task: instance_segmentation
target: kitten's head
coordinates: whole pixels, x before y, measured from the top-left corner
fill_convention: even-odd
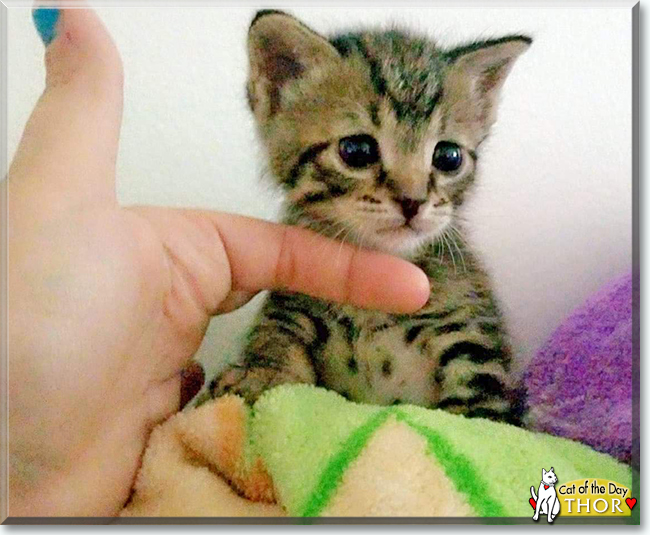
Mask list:
[[[558,480],[553,467],[548,471],[546,471],[543,467],[542,472],[542,480],[545,484],[550,485],[554,485]]]
[[[327,40],[287,14],[274,11],[259,12],[250,27],[248,45],[250,65],[248,97],[269,155],[271,171],[287,193],[289,220],[362,245],[409,257],[422,245],[435,239],[453,221],[454,213],[474,179],[477,162],[476,149],[485,138],[495,118],[499,92],[516,58],[529,47],[531,39],[517,35],[446,50],[437,48],[431,41],[396,31],[352,33]]]

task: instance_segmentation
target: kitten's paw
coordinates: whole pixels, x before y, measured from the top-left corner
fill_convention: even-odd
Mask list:
[[[227,394],[233,394],[238,395],[243,398],[250,404],[254,403],[263,392],[277,385],[288,383],[300,383],[305,382],[289,372],[266,368],[258,368],[232,367],[224,372],[221,376],[217,377],[210,385],[210,394],[215,398]]]

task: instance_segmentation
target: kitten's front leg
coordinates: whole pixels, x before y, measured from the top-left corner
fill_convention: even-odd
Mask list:
[[[316,376],[311,359],[311,355],[317,345],[321,343],[327,329],[322,327],[322,321],[294,305],[302,297],[272,295],[266,303],[260,322],[253,330],[245,350],[243,363],[231,366],[209,384],[212,398],[231,393],[239,395],[252,404],[264,391],[281,384],[290,383],[316,384]]]
[[[307,361],[302,354],[302,350],[295,347],[289,347],[286,351],[287,355],[286,362],[275,366],[262,365],[258,359],[258,355],[247,355],[243,364],[230,366],[210,384],[210,393],[212,397],[218,397],[227,394],[235,394],[241,396],[250,404],[254,403],[263,392],[277,385],[295,383],[315,384],[316,379],[313,370],[306,365],[294,366],[297,360]],[[286,341],[282,339],[279,343],[284,343],[286,348]]]
[[[488,345],[471,339],[457,342],[445,349],[439,356],[437,377],[440,382],[441,397],[438,406],[451,412],[460,413],[468,417],[477,417],[517,424],[517,418],[513,411],[507,366],[507,357],[501,350],[492,348]]]
[[[468,323],[461,321],[412,327],[417,330],[415,336],[407,334],[407,338],[415,338],[414,342],[424,342],[424,349],[435,363],[436,367],[434,377],[439,400],[435,407],[470,417],[481,417],[499,421],[516,422],[510,397],[509,379],[507,370],[508,358],[507,350],[497,349],[501,346],[500,341],[473,329]]]

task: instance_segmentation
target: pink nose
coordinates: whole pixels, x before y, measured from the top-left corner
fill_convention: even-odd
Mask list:
[[[401,207],[404,216],[408,222],[416,216],[418,212],[420,207],[426,201],[408,198],[400,198],[396,200]]]

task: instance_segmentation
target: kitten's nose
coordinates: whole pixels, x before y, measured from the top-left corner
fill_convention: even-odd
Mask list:
[[[420,207],[425,201],[406,197],[401,198],[395,199],[401,207],[404,216],[408,222],[416,216],[418,212]]]

